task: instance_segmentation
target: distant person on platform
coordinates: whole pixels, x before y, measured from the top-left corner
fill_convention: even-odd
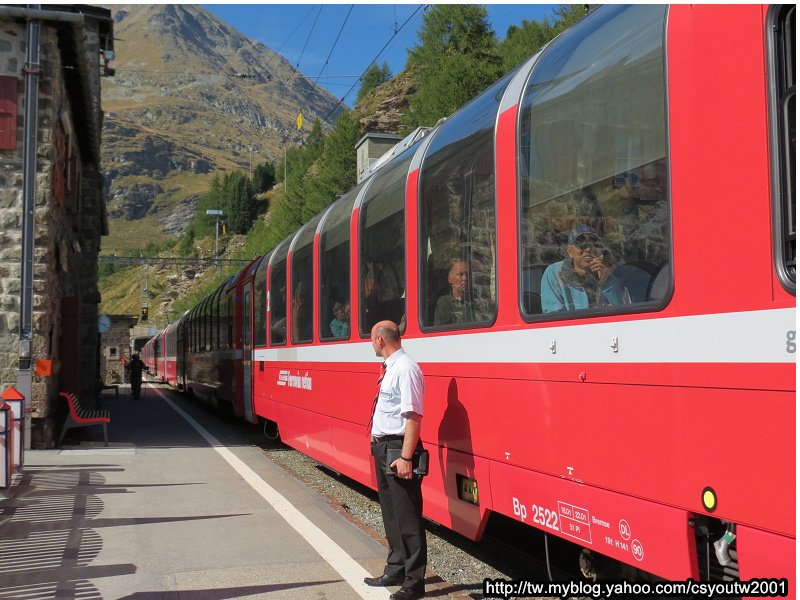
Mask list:
[[[145,364],[140,359],[138,354],[133,354],[131,361],[124,367],[130,374],[130,381],[133,399],[137,401],[140,397],[142,382],[143,371],[145,370]]]

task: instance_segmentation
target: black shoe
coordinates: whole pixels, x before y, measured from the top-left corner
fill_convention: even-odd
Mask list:
[[[420,599],[425,597],[425,590],[416,590],[409,588],[404,587],[396,592],[390,595],[389,600],[415,600]]]
[[[375,578],[368,577],[364,579],[364,583],[369,586],[378,587],[401,585],[405,579],[404,575],[387,575],[385,574]]]

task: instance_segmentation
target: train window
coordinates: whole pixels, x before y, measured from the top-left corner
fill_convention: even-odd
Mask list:
[[[215,293],[213,310],[214,312],[214,331],[212,343],[215,350],[221,349],[220,343],[221,333],[221,299],[223,288],[223,286],[220,286]]]
[[[367,189],[360,213],[360,286],[360,308],[359,331],[364,338],[370,335],[373,325],[382,320],[392,320],[404,330],[405,316],[405,189],[409,166],[415,150],[412,148],[403,153],[377,173]]]
[[[195,320],[194,318],[195,312],[194,308],[189,315],[188,318],[186,328],[187,326],[188,340],[188,348],[190,352],[195,353],[195,345],[196,335],[194,329]]]
[[[435,135],[426,154],[420,173],[420,293],[420,322],[423,327],[463,328],[491,324],[496,314],[497,285],[494,159],[494,130],[499,104],[513,73],[510,73],[446,121]]]
[[[201,302],[198,312],[198,351],[202,353],[205,349],[205,303]]]
[[[210,350],[210,306],[209,297],[208,297],[203,301],[202,310],[202,321],[203,331],[202,335],[203,339],[202,344],[202,350],[206,351]]]
[[[224,283],[220,285],[217,294],[216,309],[217,313],[216,326],[216,345],[217,349],[223,349],[225,341],[224,339],[225,327],[224,315],[226,306],[225,301],[225,285]]]
[[[526,85],[519,121],[520,303],[523,314],[532,319],[543,313],[620,310],[622,304],[631,309],[662,304],[669,288],[670,268],[669,194],[666,155],[666,109],[664,41],[666,7],[650,5],[613,5],[593,12],[545,49]]]
[[[796,287],[796,129],[795,64],[796,49],[795,32],[795,5],[776,5],[771,8],[772,41],[770,51],[771,67],[771,104],[772,136],[773,192],[775,196],[775,235],[777,272],[782,283],[787,290],[794,294]]]
[[[210,352],[213,348],[214,326],[213,327],[214,321],[214,295],[213,293],[208,296],[205,302],[206,324],[206,350]]]
[[[359,186],[346,194],[333,205],[326,218],[320,238],[320,284],[319,332],[321,340],[349,339],[351,323],[350,312],[350,219],[354,203],[362,186]]]
[[[221,290],[218,288],[214,293],[211,299],[210,305],[211,321],[211,339],[210,344],[211,350],[215,350],[218,348],[219,322],[219,294]]]
[[[221,285],[219,299],[218,298],[219,306],[219,326],[218,330],[219,340],[219,348],[223,349],[227,348],[227,297],[226,293],[227,281]]]
[[[251,326],[251,293],[249,289],[245,289],[243,302],[242,333],[243,346],[249,349],[251,344],[250,342]]]
[[[267,295],[266,291],[267,283],[266,279],[270,253],[260,260],[254,279],[253,310],[253,342],[254,346],[259,347],[266,346],[267,342],[266,327],[266,301]]]
[[[286,341],[287,294],[286,289],[286,264],[290,238],[275,249],[271,262],[269,297],[270,307],[270,345],[284,345]]]
[[[233,293],[230,289],[226,289],[225,316],[225,348],[233,348],[233,300]]]
[[[213,294],[206,298],[205,305],[205,347],[206,351],[210,351],[212,349],[213,329]]]
[[[292,261],[291,278],[292,282],[291,327],[291,339],[293,344],[311,342],[313,337],[313,246],[316,230],[322,215],[318,214],[302,228],[298,235],[292,251]]]

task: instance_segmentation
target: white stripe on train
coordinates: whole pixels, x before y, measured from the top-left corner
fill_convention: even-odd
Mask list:
[[[653,363],[794,363],[793,339],[796,328],[796,312],[794,308],[666,318],[650,318],[617,322],[541,327],[532,326],[510,331],[483,331],[405,339],[403,345],[419,363]],[[369,341],[254,350],[253,359],[259,361],[322,363],[327,362],[361,363],[369,361],[373,351]],[[617,352],[611,347],[616,340]]]

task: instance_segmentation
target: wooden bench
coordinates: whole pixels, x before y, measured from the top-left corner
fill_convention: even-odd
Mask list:
[[[99,410],[91,411],[83,409],[76,394],[69,392],[59,392],[59,395],[66,399],[69,408],[69,412],[65,420],[58,442],[58,446],[61,446],[63,438],[67,430],[74,428],[91,426],[92,425],[102,425],[104,434],[105,445],[108,446],[107,425],[111,420],[109,411],[105,410]]]

